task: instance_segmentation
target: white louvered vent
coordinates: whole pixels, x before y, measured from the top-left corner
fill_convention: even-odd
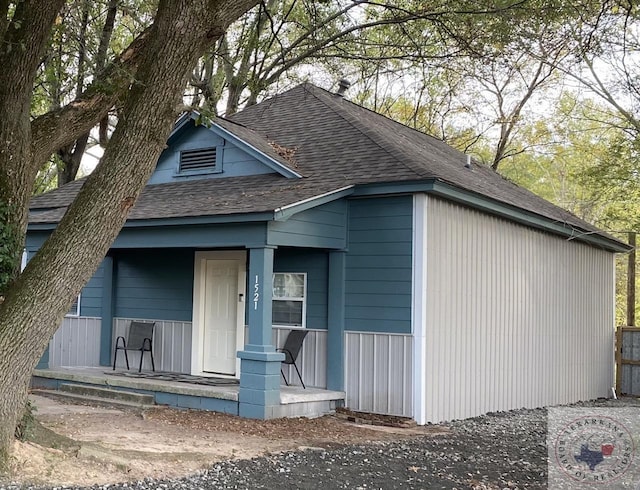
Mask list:
[[[211,170],[216,169],[216,147],[212,147],[210,148],[206,148],[182,151],[180,154],[180,172],[190,171]]]

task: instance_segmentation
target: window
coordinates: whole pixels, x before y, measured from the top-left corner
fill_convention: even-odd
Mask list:
[[[65,316],[70,317],[79,317],[80,315],[80,303],[81,295],[79,294],[72,305],[68,312],[67,312]]]
[[[180,151],[180,156],[179,173],[206,173],[219,171],[217,163],[217,148],[214,147]]]
[[[304,327],[306,323],[306,273],[273,273],[273,280],[272,324],[276,325],[299,327]]]

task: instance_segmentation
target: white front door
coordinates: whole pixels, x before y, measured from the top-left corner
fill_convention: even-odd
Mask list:
[[[192,374],[239,376],[237,351],[244,348],[244,300],[246,257],[245,252],[196,252],[194,295],[194,309]]]

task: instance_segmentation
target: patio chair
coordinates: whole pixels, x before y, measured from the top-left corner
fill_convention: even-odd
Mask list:
[[[296,371],[304,390],[307,389],[303,381],[299,370],[296,364],[296,361],[304,340],[309,330],[292,330],[287,337],[283,348],[277,349],[276,350],[285,354],[285,359],[281,364],[289,365],[293,365]],[[289,383],[282,369],[281,368],[281,373],[287,386],[289,386]]]
[[[151,359],[152,369],[155,373],[155,366],[153,354],[152,345],[155,322],[145,322],[131,321],[129,330],[127,340],[122,336],[118,336],[116,340],[114,356],[113,370],[115,370],[118,351],[122,350],[124,351],[127,370],[129,370],[129,364],[127,351],[140,351],[140,357],[139,372],[141,372],[144,354],[144,352],[149,352]]]

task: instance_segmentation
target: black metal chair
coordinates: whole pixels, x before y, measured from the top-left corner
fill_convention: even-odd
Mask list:
[[[119,350],[124,350],[126,365],[129,371],[129,364],[127,351],[140,351],[140,359],[139,372],[141,372],[144,354],[144,352],[149,352],[151,359],[152,369],[155,373],[155,366],[152,347],[153,337],[155,322],[145,322],[131,321],[127,339],[122,336],[116,338],[113,367],[115,371],[117,356]],[[122,345],[119,344],[121,340]]]
[[[291,330],[282,349],[276,349],[276,350],[285,354],[285,360],[281,362],[286,365],[293,365],[296,371],[303,388],[307,389],[303,381],[299,370],[296,364],[296,361],[302,346],[304,340],[309,331],[305,330]],[[287,386],[289,386],[289,383],[282,369],[281,368],[281,373]]]

